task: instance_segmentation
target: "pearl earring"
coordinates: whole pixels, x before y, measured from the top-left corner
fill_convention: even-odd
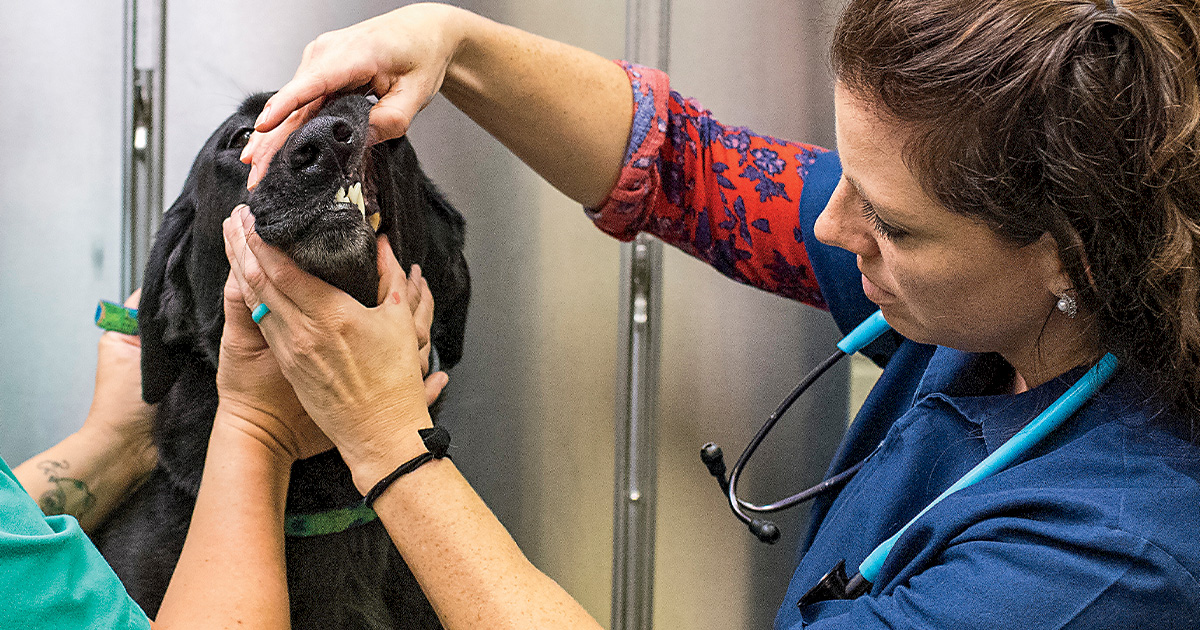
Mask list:
[[[1078,310],[1077,301],[1071,290],[1066,290],[1055,305],[1057,309],[1069,318],[1076,317]]]

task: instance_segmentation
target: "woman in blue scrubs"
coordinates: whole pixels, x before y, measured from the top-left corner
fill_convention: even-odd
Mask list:
[[[399,136],[438,90],[561,190],[582,204],[599,227],[623,239],[648,230],[736,278],[828,309],[844,331],[879,307],[897,333],[871,349],[885,371],[829,468],[832,475],[873,454],[850,484],[816,504],[806,548],[776,620],[777,628],[1200,628],[1200,456],[1196,432],[1200,395],[1200,8],[1196,2],[1159,0],[975,2],[956,0],[853,0],[842,17],[834,41],[838,154],[722,126],[654,70],[619,64],[441,5],[415,5],[319,38],[307,49],[297,76],[272,99],[262,118],[246,154],[259,178],[283,138],[325,94],[368,85],[381,98],[371,117],[380,138]],[[300,271],[254,235],[251,215],[239,209],[224,228],[245,312],[266,303],[270,311],[258,326],[308,414],[341,450],[362,492],[377,489],[376,509],[448,629],[518,625],[586,629],[597,625],[571,598],[528,563],[448,459],[435,459],[381,486],[395,468],[427,450],[416,430],[429,427],[404,276],[385,246],[380,250],[388,301],[369,310]],[[902,533],[867,592],[854,599],[800,602],[806,592],[840,560],[852,567],[1049,405],[1107,352],[1119,360],[1118,373],[1056,432],[1008,468],[942,501]]]

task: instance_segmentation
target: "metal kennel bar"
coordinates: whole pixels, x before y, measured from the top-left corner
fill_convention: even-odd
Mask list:
[[[622,245],[616,398],[613,565],[611,624],[612,630],[647,630],[653,626],[653,598],[657,493],[657,443],[656,436],[662,293],[662,242],[642,233],[633,242]],[[627,0],[625,59],[667,71],[669,60],[671,1],[667,0]]]
[[[165,90],[167,1],[159,0],[154,8],[156,33],[142,32],[139,27],[142,22],[138,0],[125,0],[124,10],[123,59],[123,105],[121,167],[122,228],[121,233],[121,296],[127,295],[141,285],[143,267],[163,211],[164,151],[165,139]],[[157,53],[154,65],[146,68],[139,58],[139,42],[151,37]]]

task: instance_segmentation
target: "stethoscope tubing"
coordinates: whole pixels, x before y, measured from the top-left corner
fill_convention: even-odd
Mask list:
[[[759,430],[730,470],[727,481],[725,475],[725,466],[720,448],[711,442],[701,448],[701,457],[710,472],[718,481],[735,516],[745,523],[756,537],[769,544],[778,540],[780,533],[774,523],[751,516],[750,512],[765,513],[780,511],[812,499],[827,491],[839,488],[850,480],[870,457],[806,490],[779,501],[763,505],[750,503],[737,497],[737,483],[750,458],[774,426],[798,398],[821,376],[842,358],[860,350],[890,329],[881,312],[877,311],[861,323],[837,344],[838,349],[828,358],[809,372],[777,408]]]
[[[782,402],[766,421],[749,443],[730,471],[728,483],[725,489],[731,505],[736,513],[745,519],[751,519],[743,510],[760,513],[767,513],[782,510],[804,501],[808,495],[815,496],[820,494],[819,485],[782,500],[764,505],[753,504],[739,499],[736,494],[736,488],[742,472],[753,454],[785,412],[815,381],[847,354],[839,349],[810,372]],[[821,486],[833,480],[826,480]]]
[[[837,350],[809,373],[780,404],[749,443],[731,470],[727,484],[722,484],[734,512],[745,522],[749,523],[753,518],[744,512],[768,513],[783,510],[807,501],[829,490],[840,486],[849,481],[866,462],[870,455],[848,469],[810,488],[785,499],[764,505],[753,504],[740,499],[736,495],[737,482],[749,459],[783,415],[806,390],[821,376],[844,357],[860,350],[890,329],[881,311],[876,311],[856,327],[837,344]]]
[[[762,542],[773,543],[779,538],[779,530],[773,523],[753,517],[750,513],[766,513],[778,511],[797,505],[845,484],[879,451],[880,445],[858,463],[810,488],[782,500],[762,505],[750,503],[737,497],[737,484],[750,458],[791,405],[822,375],[842,358],[860,350],[890,329],[881,312],[876,311],[837,344],[838,350],[810,372],[781,403],[750,441],[730,471],[726,482],[720,448],[711,443],[702,448],[702,458],[725,493],[732,511]],[[897,532],[874,549],[860,565],[859,571],[850,581],[850,591],[861,594],[877,578],[884,561],[895,543],[912,524],[946,497],[1009,466],[1058,427],[1098,391],[1117,369],[1117,359],[1109,352],[1051,405],[922,510]]]

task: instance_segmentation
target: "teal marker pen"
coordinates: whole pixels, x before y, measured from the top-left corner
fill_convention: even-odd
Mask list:
[[[137,320],[137,309],[132,309],[116,303],[100,300],[95,313],[95,324],[102,329],[136,336],[139,332]]]

